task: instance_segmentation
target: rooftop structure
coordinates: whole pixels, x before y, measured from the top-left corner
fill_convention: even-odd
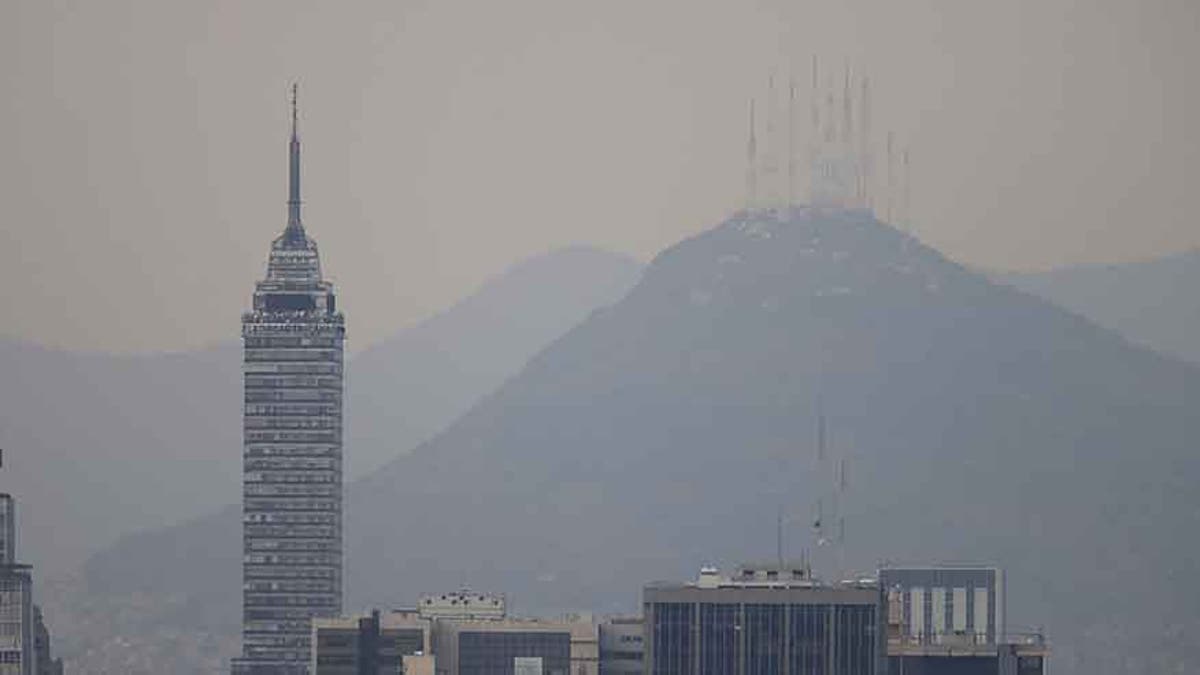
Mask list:
[[[422,618],[437,619],[486,620],[498,620],[506,618],[506,603],[503,595],[484,593],[476,593],[466,589],[458,591],[440,594],[427,594],[420,597],[416,610]]]
[[[450,620],[440,619],[436,621],[434,651],[437,674],[442,675],[483,675],[536,673],[542,675],[598,675],[599,651],[596,625],[590,622],[565,620],[519,619],[508,618],[501,620]]]
[[[933,672],[960,675],[1010,674],[1015,675],[1042,675],[1048,650],[1044,637],[1038,631],[1012,631],[1005,626],[1007,610],[1005,573],[999,567],[960,565],[956,566],[890,567],[880,570],[880,582],[887,606],[887,646],[889,674]]]

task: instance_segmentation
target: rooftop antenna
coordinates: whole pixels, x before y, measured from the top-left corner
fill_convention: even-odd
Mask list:
[[[301,148],[298,136],[298,85],[295,81],[292,85],[290,99],[292,124],[289,148],[289,178],[288,219],[285,234],[288,239],[303,241],[303,228],[301,220],[301,188],[300,183],[301,173],[300,152]]]
[[[751,210],[756,206],[757,190],[757,145],[755,131],[755,100],[751,97],[749,108],[746,179],[746,209]]]
[[[784,519],[783,506],[781,502],[778,509],[776,534],[777,536],[777,561],[780,569],[782,569],[784,564],[783,543],[783,533]]]

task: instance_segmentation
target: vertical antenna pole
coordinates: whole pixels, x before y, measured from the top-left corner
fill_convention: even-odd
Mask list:
[[[811,71],[811,92],[810,96],[811,118],[811,125],[809,143],[809,205],[815,205],[817,194],[817,182],[819,178],[818,160],[819,156],[819,144],[821,139],[820,124],[819,73],[817,56],[813,54],[812,58]]]
[[[766,130],[763,154],[763,169],[765,186],[764,190],[767,208],[774,208],[778,201],[778,161],[777,156],[778,148],[777,109],[777,97],[775,87],[775,72],[772,68],[768,74],[768,81],[765,118]]]
[[[886,151],[887,173],[886,219],[889,224],[893,224],[894,178],[893,145],[894,145],[894,132],[889,131],[887,135]]]
[[[756,207],[757,175],[756,177],[757,149],[755,130],[755,100],[751,97],[749,109],[746,178],[746,209],[750,210]]]
[[[783,522],[784,524],[783,507],[780,503],[777,516],[777,561],[780,568],[782,570],[784,561],[783,548]]]
[[[870,128],[870,97],[869,78],[863,74],[860,107],[860,162],[861,184],[860,193],[861,205],[868,210],[872,209],[870,194],[871,165]]]
[[[913,223],[911,211],[911,182],[910,159],[910,148],[906,147],[902,153],[903,191],[902,205],[904,216],[903,220],[905,229],[909,234],[913,234]]]
[[[796,167],[795,154],[795,118],[796,86],[794,78],[789,72],[788,130],[787,152],[788,156],[787,173],[787,207],[791,207],[796,203],[795,186],[795,171]]]

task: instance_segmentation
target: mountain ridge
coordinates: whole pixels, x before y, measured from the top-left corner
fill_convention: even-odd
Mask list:
[[[236,339],[200,350],[136,355],[68,351],[0,337],[0,446],[8,450],[2,481],[18,500],[22,559],[36,565],[40,579],[65,573],[121,536],[197,518],[239,500],[241,472],[241,351]],[[347,386],[347,473],[360,474],[429,437],[524,363],[535,350],[598,306],[618,299],[637,278],[641,264],[625,255],[580,246],[554,250],[516,263],[455,305],[350,358]],[[392,405],[408,408],[411,415],[392,415]]]
[[[661,253],[621,302],[594,313],[533,356],[522,370],[431,439],[350,486],[347,510],[348,607],[404,605],[419,593],[463,584],[513,594],[526,609],[636,609],[638,588],[651,579],[691,577],[697,565],[773,555],[778,509],[787,509],[789,552],[806,544],[823,574],[873,567],[880,558],[916,560],[987,559],[1009,570],[1012,620],[1048,626],[1057,672],[1156,672],[1195,665],[1186,637],[1199,628],[1196,590],[1170,582],[1192,578],[1197,569],[1191,545],[1174,534],[1200,526],[1194,483],[1200,473],[1193,441],[1200,429],[1190,404],[1200,396],[1200,369],[1146,349],[1030,294],[991,282],[862,212],[812,209],[742,213]],[[841,554],[816,545],[806,524],[832,487],[813,450],[818,407],[828,420],[830,454],[848,460],[849,486],[839,503],[848,534]],[[89,561],[88,583],[130,593],[187,588],[186,567],[153,587],[128,561],[155,559],[190,533],[176,527],[145,549],[116,548]],[[187,591],[226,631],[237,617],[235,567],[211,576],[212,585]],[[1133,598],[1126,591],[1130,573],[1156,571]]]

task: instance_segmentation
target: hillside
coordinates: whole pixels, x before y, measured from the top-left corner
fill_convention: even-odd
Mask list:
[[[913,561],[987,560],[1008,568],[1010,617],[1015,624],[1044,624],[1055,644],[1054,670],[1059,673],[1147,673],[1199,668],[1190,638],[1199,628],[1195,544],[1183,535],[1200,527],[1198,431],[1200,369],[1137,347],[1080,317],[973,273],[862,213],[800,210],[739,215],[660,254],[624,300],[591,316],[535,356],[520,373],[431,440],[352,486],[348,508],[349,608],[409,603],[420,592],[462,585],[511,593],[521,611],[562,609],[635,610],[641,584],[652,579],[691,577],[698,565],[773,555],[777,509],[787,509],[789,552],[814,545],[806,524],[831,481],[813,457],[817,400],[829,419],[831,452],[848,460],[848,487],[842,498],[847,533],[843,555],[817,551],[820,571],[871,570],[882,559]],[[202,575],[214,585],[199,587],[189,579],[211,561],[199,556],[168,572],[145,576],[129,564],[169,560],[197,534],[185,526],[119,546],[89,563],[87,584],[117,593],[180,593],[227,635],[236,631],[238,576],[235,563]]]
[[[45,579],[76,567],[90,554],[128,533],[168,526],[240,500],[241,394],[240,348],[235,341],[198,352],[131,356],[65,352],[0,338],[0,446],[6,450],[0,489],[14,493],[19,501],[21,556]],[[599,307],[619,299],[637,280],[641,266],[629,257],[579,246],[537,256],[512,267],[461,302],[349,360],[347,382],[347,473],[360,475],[420,443],[465,411],[474,401],[517,371],[536,351]],[[230,314],[230,338],[238,334],[237,308]]]
[[[1200,252],[1191,251],[1142,262],[1066,267],[1038,273],[1002,273],[993,275],[994,279],[1046,299],[1120,333],[1135,342],[1173,356],[1200,363],[1200,295],[1194,291],[1200,287]]]

